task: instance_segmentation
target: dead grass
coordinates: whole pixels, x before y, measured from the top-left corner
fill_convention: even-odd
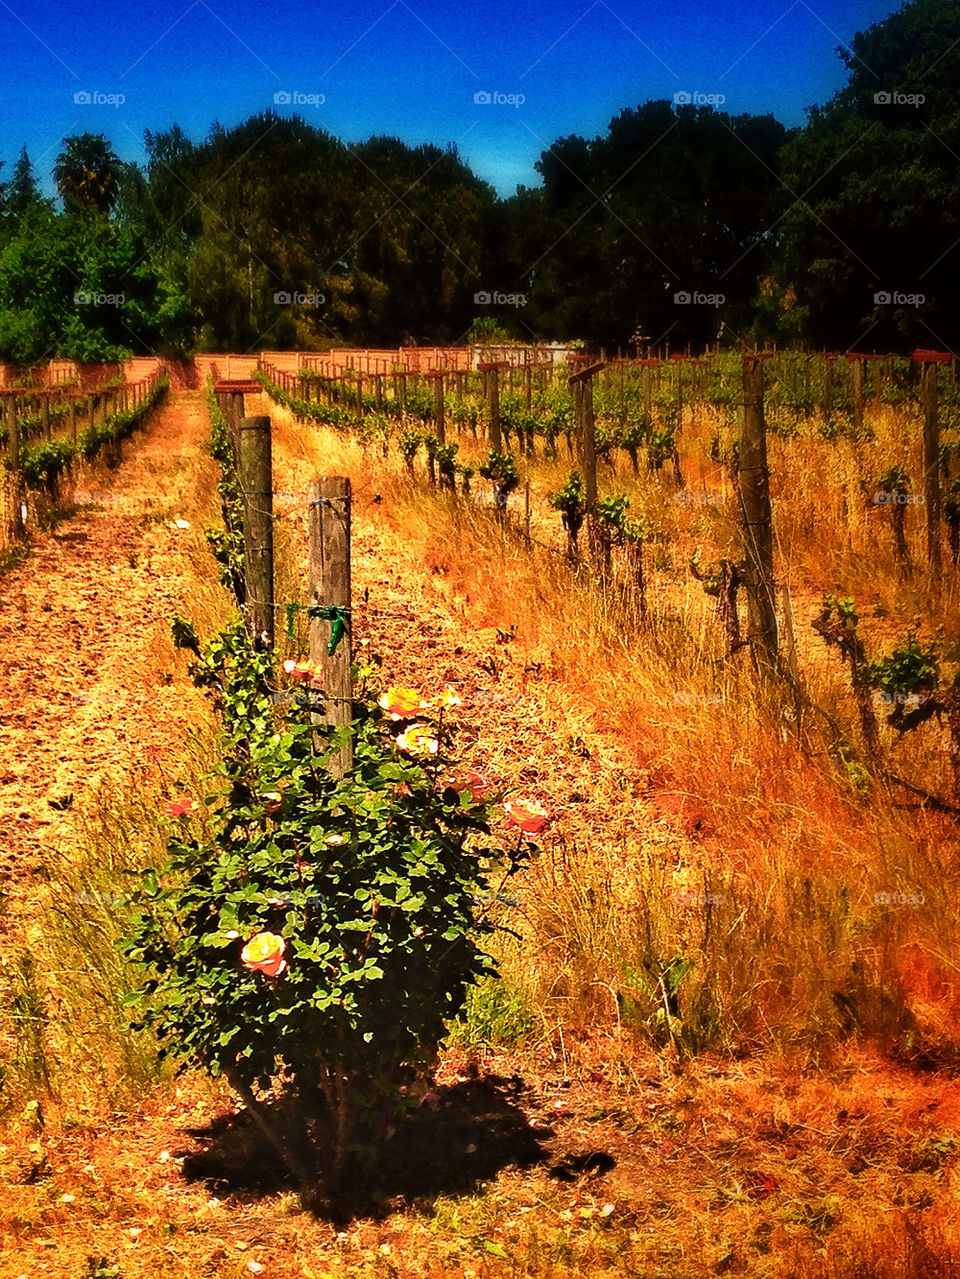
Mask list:
[[[297,496],[278,500],[278,598],[303,598],[304,493],[314,470],[354,478],[356,630],[361,650],[382,655],[384,679],[429,686],[454,681],[465,699],[459,747],[466,762],[544,802],[555,815],[541,855],[514,886],[519,906],[503,905],[500,956],[505,980],[480,992],[439,1077],[442,1112],[450,1090],[484,1079],[542,1135],[543,1159],[524,1169],[508,1161],[465,1190],[459,1176],[483,1139],[448,1148],[450,1187],[343,1222],[306,1215],[283,1185],[251,1187],[242,1177],[268,1164],[226,1094],[196,1076],[150,1088],[150,1059],[114,1055],[131,1088],[124,1097],[83,1061],[84,1089],[47,1089],[41,1065],[8,1121],[0,1158],[6,1188],[0,1277],[94,1274],[87,1257],[116,1264],[123,1279],[217,1275],[320,1276],[654,1276],[693,1279],[712,1273],[810,1279],[921,1279],[956,1273],[960,1099],[952,1072],[956,1016],[955,826],[874,785],[859,793],[837,757],[827,715],[854,739],[844,686],[798,623],[809,697],[757,696],[746,670],[718,658],[709,605],[683,570],[697,537],[721,548],[724,527],[708,508],[680,511],[689,526],[659,554],[651,627],[643,632],[615,592],[602,597],[557,556],[529,550],[482,511],[408,485],[399,467],[330,432],[297,428],[275,407],[277,486]],[[150,857],[151,795],[137,795],[91,835],[85,868],[54,867],[58,891],[109,891],[119,868]],[[826,550],[809,542],[802,502],[787,530],[798,594],[819,592]],[[105,961],[98,953],[65,1021],[81,1038],[84,1006],[107,1010],[123,977]],[[555,529],[544,498],[569,466],[534,466],[535,532]],[[175,777],[188,782],[205,763],[200,723],[195,747],[185,751]],[[109,933],[114,921],[86,902],[79,917],[84,936]],[[920,890],[924,905],[877,908],[874,893]],[[880,606],[897,606],[896,590],[876,575]],[[635,500],[667,505],[641,475]],[[865,552],[855,549],[836,571],[845,584]],[[678,960],[694,964],[663,1004]],[[31,1058],[65,1074],[50,1052]],[[103,1085],[109,1106],[84,1101]]]

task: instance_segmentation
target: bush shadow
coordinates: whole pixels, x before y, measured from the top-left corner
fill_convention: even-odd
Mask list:
[[[378,1145],[372,1160],[345,1172],[337,1191],[327,1190],[324,1176],[333,1142],[321,1136],[310,1151],[297,1144],[276,1103],[266,1109],[270,1119],[303,1159],[317,1167],[317,1192],[308,1205],[315,1214],[341,1223],[360,1217],[384,1217],[416,1201],[428,1203],[442,1195],[467,1195],[511,1165],[525,1169],[546,1161],[553,1129],[531,1126],[519,1102],[528,1088],[518,1076],[507,1078],[494,1075],[449,1085],[434,1085],[418,1107],[397,1122]],[[203,1181],[213,1194],[249,1202],[280,1191],[301,1190],[245,1110],[220,1115],[209,1124],[186,1131],[205,1148],[175,1152],[182,1161],[182,1174],[188,1181]]]

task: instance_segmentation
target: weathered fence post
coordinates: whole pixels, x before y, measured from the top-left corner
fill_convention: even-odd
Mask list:
[[[52,437],[52,430],[49,392],[45,390],[43,393],[41,402],[42,406],[41,410],[44,438],[49,441]]]
[[[322,689],[327,700],[316,718],[332,726],[348,726],[352,720],[352,658],[351,569],[351,487],[349,478],[316,477],[311,485],[309,511],[309,585],[311,605],[331,611],[329,617],[310,618],[309,647],[311,661],[323,670]],[[353,756],[352,739],[348,739],[330,759],[330,771],[341,777],[351,767]]]
[[[764,372],[762,358],[754,355],[743,355],[743,385],[744,419],[740,440],[738,479],[742,518],[746,573],[745,584],[748,600],[748,638],[756,663],[769,669],[775,665],[778,645],[773,573],[773,544],[764,412]]]
[[[444,379],[443,374],[438,372],[435,378],[435,407],[434,411],[435,433],[440,444],[445,444],[445,416],[444,393]]]
[[[863,362],[858,358],[853,358],[851,366],[851,388],[852,412],[854,427],[858,433],[862,431],[863,423]]]
[[[490,446],[493,451],[500,453],[502,448],[502,441],[500,421],[499,388],[499,369],[493,364],[486,371],[486,381],[488,420],[488,430]]]
[[[931,361],[925,364],[923,372],[923,440],[924,496],[926,511],[926,536],[928,564],[935,579],[939,579],[941,571],[941,549],[940,526],[941,515],[939,427],[938,408],[938,362]]]
[[[20,461],[20,447],[19,424],[14,395],[5,396],[7,439],[7,446],[10,463],[10,492],[12,507],[12,514],[10,524],[11,535],[14,540],[20,540],[24,534],[23,503],[23,485]]]
[[[244,554],[248,623],[257,643],[272,648],[274,641],[272,465],[271,442],[271,422],[269,416],[244,417],[238,427],[239,445],[238,452],[239,480],[244,502]]]

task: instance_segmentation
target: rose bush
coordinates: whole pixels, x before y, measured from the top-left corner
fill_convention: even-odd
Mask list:
[[[442,783],[454,763],[440,748],[439,728],[417,723],[397,736],[398,723],[361,686],[350,730],[318,727],[311,712],[322,692],[278,698],[271,656],[255,650],[239,621],[203,649],[182,620],[175,629],[179,644],[202,655],[192,668],[196,683],[212,692],[223,717],[222,763],[203,802],[203,823],[182,820],[195,810],[182,801],[173,804],[168,863],[144,876],[124,953],[144,970],[139,1024],[154,1027],[165,1054],[225,1076],[253,1106],[255,1089],[280,1089],[302,1126],[304,1148],[318,1149],[332,1132],[334,1173],[343,1169],[351,1147],[367,1150],[388,1121],[411,1068],[429,1066],[450,1020],[463,1009],[468,986],[493,969],[481,943],[492,926],[477,905],[492,873],[514,872],[530,849],[503,852],[490,835],[490,801],[471,773],[456,787]],[[345,730],[354,737],[354,766],[339,780],[324,765]]]

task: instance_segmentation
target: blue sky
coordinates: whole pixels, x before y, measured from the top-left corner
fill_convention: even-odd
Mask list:
[[[349,142],[384,132],[411,142],[457,143],[461,156],[504,194],[539,181],[532,164],[555,138],[573,133],[594,137],[621,108],[679,93],[722,95],[731,113],[771,111],[786,124],[802,124],[805,106],[825,101],[845,80],[837,46],[901,6],[888,0],[673,0],[556,0],[552,3],[498,0],[456,5],[444,0],[380,0],[310,6],[280,1],[111,0],[87,5],[0,0],[0,155],[9,169],[24,141],[45,187],[62,138],[73,132],[104,132],[124,160],[143,159],[143,129],[161,130],[176,122],[198,141],[216,119],[228,127],[275,103],[277,92],[292,98],[275,109],[299,114]],[[515,100],[477,102],[477,93]]]

